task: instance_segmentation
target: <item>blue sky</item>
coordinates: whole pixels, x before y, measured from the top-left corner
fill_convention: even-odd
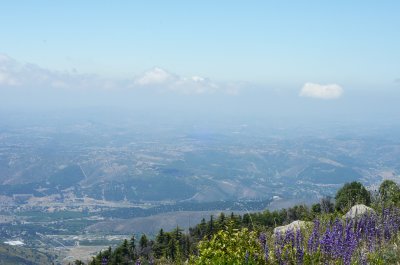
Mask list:
[[[20,61],[34,63],[49,69],[66,70],[74,69],[84,73],[95,73],[107,76],[125,77],[137,74],[156,66],[184,76],[199,75],[226,81],[234,80],[276,84],[291,84],[301,82],[347,83],[357,85],[388,85],[400,76],[400,33],[400,1],[161,1],[17,1],[2,1],[0,11],[0,30],[1,34],[0,51]]]
[[[233,100],[232,107],[240,104],[251,109],[256,101],[260,107],[254,111],[261,111],[266,102],[282,102],[287,109],[297,105],[296,113],[308,108],[311,114],[329,106],[329,114],[340,108],[343,116],[356,112],[363,116],[362,106],[374,106],[378,112],[389,107],[383,115],[396,116],[399,112],[396,102],[400,97],[400,1],[115,1],[2,1],[0,8],[0,103],[10,105],[43,104],[42,97],[56,105],[68,95],[74,104],[78,95],[82,102],[96,102],[102,104],[113,98],[115,105],[134,97],[152,101],[155,95],[162,98],[170,92],[181,95],[205,94],[213,96],[203,97],[203,105],[214,103],[216,107],[227,102],[226,97],[239,97],[241,101]],[[188,101],[177,95],[171,102]],[[371,113],[376,110],[370,107],[367,111]],[[321,100],[325,103],[317,103],[311,100]]]

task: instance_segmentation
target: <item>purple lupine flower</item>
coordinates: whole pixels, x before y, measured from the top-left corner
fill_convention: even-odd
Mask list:
[[[357,258],[360,264],[367,264],[367,257],[366,252],[364,252],[355,258],[354,254],[361,244],[366,247],[363,251],[372,251],[376,248],[389,241],[399,233],[400,225],[400,209],[383,209],[382,214],[379,216],[373,213],[369,213],[358,217],[357,219],[348,219],[344,222],[338,218],[333,222],[326,224],[326,228],[324,233],[320,236],[320,221],[315,219],[313,231],[308,240],[307,249],[310,254],[315,253],[320,248],[322,253],[325,257],[325,262],[330,262],[334,260],[341,259],[344,265],[351,264],[352,260]],[[288,255],[290,248],[284,246],[286,245],[292,246],[294,253],[296,253],[297,264],[301,264],[301,256],[304,252],[302,241],[301,231],[295,231],[296,237],[292,231],[288,230],[284,237],[278,234],[275,243],[275,253],[280,264],[288,260]]]
[[[269,251],[266,237],[265,233],[261,233],[259,237],[259,240],[264,253],[264,258],[266,262],[268,262],[269,256]]]
[[[382,223],[378,223],[377,225],[376,234],[376,241],[377,245],[381,245],[382,239],[383,241],[382,237],[383,233],[382,232]]]
[[[141,265],[141,263],[140,259],[137,259],[135,263],[135,265]]]
[[[313,231],[308,241],[308,246],[307,244],[308,252],[310,252],[312,254],[316,252],[319,246],[319,241],[320,237],[319,233],[320,223],[318,219],[315,219],[314,222],[314,226]]]
[[[365,234],[366,232],[365,239],[367,243],[368,249],[371,253],[373,251],[375,247],[375,243],[377,234],[377,228],[376,219],[375,215],[372,214],[367,218]]]
[[[384,237],[386,241],[389,241],[399,230],[400,223],[399,220],[398,209],[392,209],[394,208],[390,209],[385,209],[384,214]]]
[[[387,242],[389,241],[391,237],[390,220],[390,210],[388,209],[384,209],[383,218],[383,233],[385,241]]]
[[[264,248],[265,244],[266,246],[266,241],[267,241],[265,233],[261,233],[259,237],[259,240],[262,247]]]
[[[289,247],[286,247],[285,249],[285,246],[290,246],[293,250],[293,248],[295,244],[295,237],[294,230],[292,229],[288,229],[285,233],[285,237],[284,237],[282,245],[282,249],[284,250],[284,259],[284,263],[289,262],[289,251],[290,251]]]
[[[328,226],[320,241],[321,249],[324,254],[328,256],[332,256],[333,238],[330,227]]]
[[[103,257],[101,263],[101,265],[107,265],[108,263],[108,259],[105,257]]]
[[[394,227],[393,228],[395,232],[399,231],[400,227],[400,212],[399,208],[394,208],[392,212],[393,216],[394,223]]]
[[[355,235],[358,240],[362,239],[363,233],[364,235],[365,225],[365,221],[367,214],[363,214],[358,220],[356,219],[354,227],[354,231]]]
[[[275,256],[279,264],[283,264],[282,257],[282,250],[284,247],[284,243],[280,232],[279,231],[275,233],[275,240],[274,244]]]
[[[269,259],[269,251],[268,244],[265,244],[264,253],[264,258],[267,263]]]
[[[332,243],[332,256],[335,258],[341,257],[341,256],[343,252],[343,227],[342,222],[338,219],[336,219],[333,225],[331,233],[332,239],[331,237]]]
[[[295,243],[295,237],[294,230],[292,229],[288,229],[285,234],[284,242],[285,246],[287,244],[289,244],[293,247]]]
[[[248,264],[249,257],[249,253],[250,252],[246,251],[245,258],[245,264]]]
[[[346,226],[344,244],[343,254],[342,258],[345,265],[349,265],[351,262],[352,255],[358,244],[358,242],[355,234],[353,230],[353,221],[351,220],[347,222]]]
[[[303,246],[303,237],[300,229],[297,229],[296,234],[296,243],[295,241],[296,254],[297,264],[303,264],[304,251]]]
[[[374,214],[370,218],[368,226],[369,227],[368,230],[369,230],[367,238],[368,242],[369,245],[368,245],[371,251],[375,249],[375,245],[378,244],[379,246],[380,242],[381,235],[380,231],[379,227],[380,227],[379,223],[378,216]]]

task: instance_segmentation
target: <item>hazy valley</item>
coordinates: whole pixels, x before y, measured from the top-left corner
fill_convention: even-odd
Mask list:
[[[171,230],[177,226],[185,228],[222,211],[228,214],[281,208],[301,203],[310,204],[326,196],[332,196],[342,184],[357,179],[372,189],[383,179],[399,180],[399,165],[395,158],[400,156],[400,139],[395,130],[380,132],[372,128],[357,135],[344,127],[331,131],[327,129],[314,136],[306,130],[293,128],[272,129],[255,122],[247,124],[231,122],[214,124],[210,123],[187,123],[180,121],[152,126],[136,118],[113,119],[87,118],[76,121],[67,121],[66,117],[50,116],[38,125],[33,122],[14,123],[5,119],[0,132],[0,184],[1,207],[0,220],[2,224],[0,234],[3,242],[13,240],[23,242],[25,246],[46,252],[49,246],[55,247],[50,255],[57,255],[59,261],[71,261],[77,257],[81,258],[106,246],[116,244],[133,234],[154,234],[161,228]]]

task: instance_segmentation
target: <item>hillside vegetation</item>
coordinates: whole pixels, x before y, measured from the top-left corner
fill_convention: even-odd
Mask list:
[[[308,207],[304,205],[298,205],[294,207],[277,211],[266,211],[246,214],[242,216],[233,214],[226,216],[222,213],[215,219],[212,215],[209,220],[203,220],[186,233],[178,227],[172,231],[166,232],[161,229],[155,239],[150,239],[144,234],[137,240],[134,236],[129,240],[125,240],[119,247],[101,252],[90,261],[88,265],[126,264],[252,264],[398,264],[400,257],[400,251],[397,247],[400,243],[400,187],[394,182],[386,179],[380,186],[379,191],[373,192],[367,191],[361,183],[355,182],[345,184],[337,193],[334,200],[330,198],[323,198],[321,202]],[[274,228],[292,223],[298,219],[306,222],[296,222],[286,227]],[[362,213],[357,209],[370,209]],[[351,209],[355,212],[344,215]],[[77,260],[74,264],[85,264]]]
[[[52,264],[50,258],[44,254],[35,250],[32,250],[28,248],[11,246],[4,244],[0,244],[0,265],[31,265],[48,264]]]

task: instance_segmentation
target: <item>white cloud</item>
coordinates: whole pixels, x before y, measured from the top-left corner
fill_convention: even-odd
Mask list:
[[[207,78],[199,76],[184,77],[173,74],[163,69],[156,67],[140,75],[135,79],[133,83],[133,87],[157,87],[158,89],[172,91],[183,94],[211,94],[219,92],[226,94],[237,94],[239,90],[238,86],[232,88],[232,86],[227,84],[219,84]]]
[[[343,93],[343,89],[340,85],[336,84],[329,84],[323,85],[315,83],[309,83],[309,82],[304,84],[301,90],[299,95],[303,97],[309,97],[323,99],[336,99],[341,97]]]
[[[93,88],[108,89],[111,87],[115,87],[117,82],[114,80],[109,80],[101,78],[95,75],[80,74],[75,72],[62,72],[49,70],[34,64],[26,63],[21,63],[6,55],[0,53],[0,88],[3,87],[39,88],[72,89],[86,89]]]
[[[134,83],[138,85],[144,86],[151,85],[167,84],[168,83],[173,82],[177,79],[176,77],[165,70],[157,67],[145,72],[143,75],[135,79]]]

